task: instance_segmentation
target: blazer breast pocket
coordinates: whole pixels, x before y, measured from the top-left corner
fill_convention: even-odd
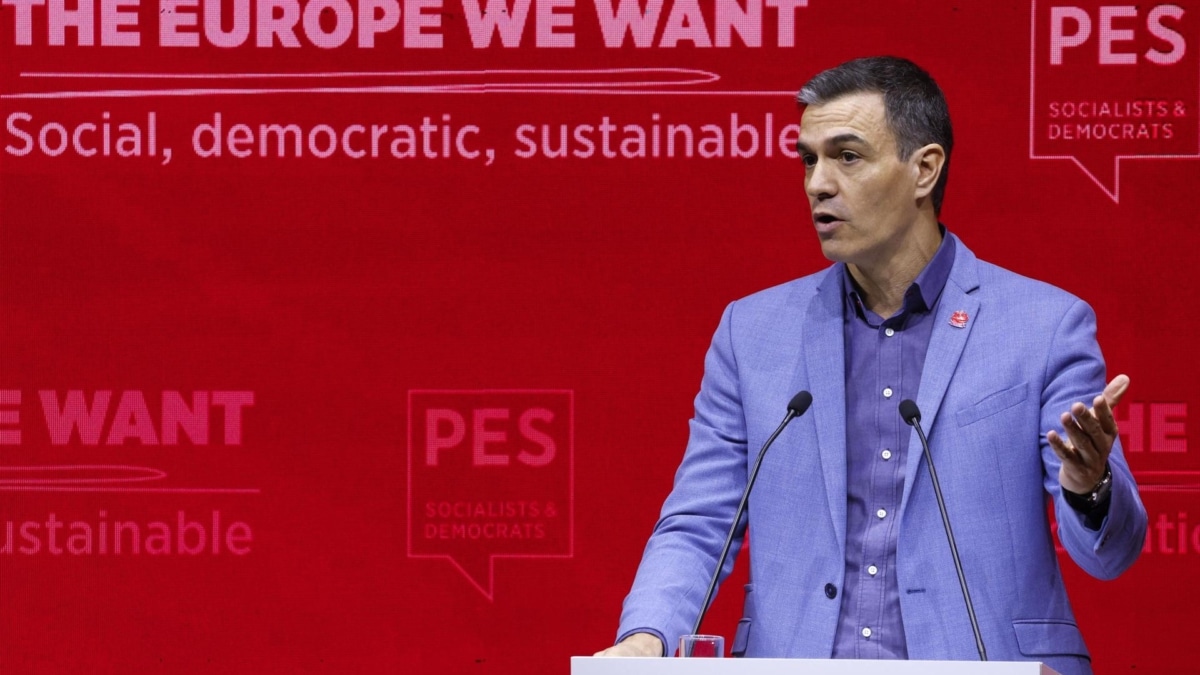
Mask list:
[[[991,394],[971,406],[961,409],[956,414],[956,419],[959,426],[964,427],[986,418],[1000,413],[1025,401],[1027,397],[1028,389],[1027,382],[1022,382],[1014,386]]]

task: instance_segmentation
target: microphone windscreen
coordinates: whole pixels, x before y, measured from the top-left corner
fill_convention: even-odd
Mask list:
[[[811,394],[806,390],[802,390],[795,395],[790,401],[788,405],[788,410],[798,417],[804,414],[810,406],[813,399]]]
[[[899,410],[900,414],[906,423],[911,426],[920,421],[921,415],[918,407],[916,403],[910,399],[904,399],[899,405]]]

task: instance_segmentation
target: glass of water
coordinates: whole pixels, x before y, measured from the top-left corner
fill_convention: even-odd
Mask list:
[[[724,657],[724,637],[715,635],[685,635],[680,638],[679,657],[708,658],[719,658]]]

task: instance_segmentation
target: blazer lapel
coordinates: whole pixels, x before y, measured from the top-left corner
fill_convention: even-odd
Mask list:
[[[939,301],[923,368],[917,401],[921,414],[921,424],[927,435],[932,450],[934,444],[933,429],[948,387],[980,310],[980,301],[970,294],[979,287],[975,256],[960,242],[956,241],[955,262]],[[906,476],[901,503],[901,514],[906,506],[923,453],[919,438],[914,430],[911,434],[906,463]],[[955,316],[956,312],[965,312],[965,320]]]
[[[818,449],[832,521],[839,547],[839,558],[845,558],[846,517],[845,378],[845,360],[843,318],[843,299],[841,293],[840,265],[836,265],[827,272],[808,307],[804,328],[802,345],[813,396],[813,403],[809,414],[813,415],[817,433]]]

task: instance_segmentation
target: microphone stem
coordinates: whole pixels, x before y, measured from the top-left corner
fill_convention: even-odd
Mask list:
[[[951,528],[948,514],[927,439],[920,423],[917,419],[913,424],[921,441],[925,458],[928,465],[939,509],[949,544],[960,586],[965,602],[976,643],[977,650],[981,661],[988,661],[977,619],[970,596],[954,536]]]
[[[708,610],[720,576],[720,572],[728,555],[734,536],[744,514],[751,490],[755,482],[767,450],[788,424],[798,414],[790,408],[784,419],[765,443],[759,453],[748,479],[746,488],[743,493],[728,534],[726,538],[718,560],[717,565],[701,605],[701,610],[693,628],[692,634],[698,634],[703,620]]]

